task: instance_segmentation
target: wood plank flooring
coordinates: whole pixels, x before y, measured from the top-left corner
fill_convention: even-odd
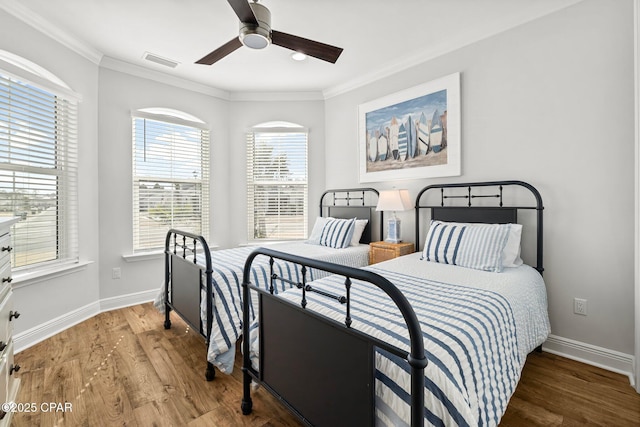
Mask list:
[[[15,359],[21,366],[19,373],[22,383],[17,403],[72,403],[72,412],[50,412],[15,413],[12,422],[12,426],[190,426],[300,426],[299,421],[263,388],[253,394],[254,409],[252,415],[244,416],[240,412],[241,390],[241,372],[238,362],[232,375],[217,374],[214,382],[205,381],[205,348],[203,339],[174,315],[171,330],[163,330],[163,317],[150,303],[103,313],[50,338],[16,355]],[[627,377],[546,353],[535,353],[529,356],[518,387],[500,426],[640,426],[640,397],[629,384]]]

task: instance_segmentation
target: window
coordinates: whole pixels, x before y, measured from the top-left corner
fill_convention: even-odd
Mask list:
[[[57,90],[46,89],[41,85],[35,85],[0,70],[0,216],[21,218],[12,228],[12,264],[17,270],[42,267],[55,263],[78,260],[77,205],[77,100],[71,96],[59,95]]]
[[[307,131],[296,125],[288,124],[284,128],[280,122],[270,128],[267,124],[255,128],[247,134],[248,231],[248,240],[276,240],[305,239],[307,235],[307,194],[308,190],[307,151]]]
[[[163,248],[167,231],[172,228],[179,229],[208,237],[209,222],[209,132],[198,119],[177,111],[164,109],[145,109],[137,112],[133,118],[133,244],[134,252]]]

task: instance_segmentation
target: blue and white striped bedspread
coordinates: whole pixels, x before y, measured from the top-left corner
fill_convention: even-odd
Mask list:
[[[235,344],[242,332],[242,285],[244,264],[248,256],[257,247],[242,247],[211,252],[212,264],[212,284],[214,315],[211,336],[206,358],[224,373],[230,374],[233,369],[235,354]],[[360,245],[342,249],[337,249],[300,242],[276,244],[269,247],[280,251],[354,267],[360,267],[368,265],[369,245]],[[252,284],[266,290],[269,286],[269,258],[259,254],[252,263]],[[297,282],[303,281],[299,266],[280,260],[274,263],[275,273],[282,277]],[[308,270],[306,282],[326,276],[327,272]],[[253,321],[257,314],[257,296],[253,295],[250,317]],[[275,293],[288,289],[292,286],[282,281],[277,281]],[[158,309],[163,310],[163,301],[164,293],[160,292],[155,304]],[[206,326],[206,306],[204,302],[201,306],[201,319]],[[206,287],[201,287],[202,301],[206,301]],[[199,264],[204,265],[204,257],[198,256]]]
[[[436,275],[416,271],[431,264],[410,255],[367,268],[388,278],[399,288],[411,303],[421,323],[428,363],[425,373],[425,425],[494,426],[498,424],[517,385],[527,354],[544,341],[549,333],[545,287],[541,276],[528,265],[511,269],[506,273],[481,272],[454,266],[444,266],[454,272],[453,277],[438,265]],[[355,280],[351,290],[353,327],[403,349],[409,350],[409,338],[403,318],[391,300],[380,289]],[[410,367],[404,360],[380,350],[376,355],[376,425],[401,426],[410,424]],[[307,293],[308,308],[339,321],[344,322],[345,307],[316,294]],[[314,287],[344,295],[344,279],[337,275],[314,282]],[[300,291],[292,290],[280,295],[299,304]]]

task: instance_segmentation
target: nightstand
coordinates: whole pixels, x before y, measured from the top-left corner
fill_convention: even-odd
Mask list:
[[[410,254],[414,252],[414,244],[409,242],[391,243],[383,241],[370,242],[369,264],[373,264],[395,258],[404,255]]]

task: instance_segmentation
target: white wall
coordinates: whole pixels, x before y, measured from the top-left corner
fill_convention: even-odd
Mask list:
[[[226,200],[230,195],[226,181],[229,169],[228,123],[229,119],[228,101],[204,94],[101,67],[99,78],[99,133],[100,137],[99,160],[99,178],[100,222],[99,232],[100,250],[100,299],[109,298],[159,288],[164,276],[163,257],[159,256],[154,259],[128,262],[121,256],[133,254],[132,223],[132,112],[141,108],[156,107],[166,107],[186,112],[204,121],[210,129],[211,185],[212,200]],[[210,213],[212,220],[210,234],[212,241],[226,243],[232,231],[225,226],[228,219],[228,204],[212,202]],[[112,279],[112,268],[121,268],[121,279]]]
[[[15,331],[19,333],[97,301],[99,292],[98,273],[98,241],[96,231],[99,227],[98,214],[98,139],[97,134],[98,112],[98,66],[90,61],[63,47],[38,31],[0,10],[0,48],[25,58],[45,68],[63,80],[74,91],[82,96],[82,102],[78,105],[79,123],[79,166],[78,170],[79,188],[79,248],[81,261],[95,261],[78,272],[30,284],[14,281],[15,308],[23,315],[14,323]]]
[[[545,207],[545,281],[547,285],[552,334],[629,355],[634,353],[633,257],[634,187],[633,9],[631,0],[612,3],[604,0],[587,0],[576,5],[491,38],[476,43],[359,89],[326,100],[326,182],[328,187],[358,185],[357,156],[357,105],[454,72],[461,72],[462,132],[462,176],[451,178],[374,183],[377,188],[407,187],[414,197],[424,185],[439,182],[464,182],[507,179],[524,180],[536,186],[542,195]],[[572,314],[574,296],[588,299],[588,317]],[[403,214],[403,238],[413,241],[413,212]],[[352,142],[345,145],[345,134]]]
[[[231,102],[230,106],[229,139],[231,168],[229,172],[228,181],[230,188],[230,196],[228,203],[230,214],[230,227],[233,231],[230,242],[232,246],[247,243],[247,235],[246,198],[247,194],[246,181],[246,150],[245,137],[246,133],[252,126],[271,121],[285,121],[298,124],[307,128],[309,132],[308,147],[308,178],[309,232],[312,227],[319,210],[318,206],[320,197],[325,189],[324,185],[325,177],[324,159],[325,155],[324,146],[325,142],[324,127],[324,102],[320,100],[310,100],[308,101],[239,101]]]

